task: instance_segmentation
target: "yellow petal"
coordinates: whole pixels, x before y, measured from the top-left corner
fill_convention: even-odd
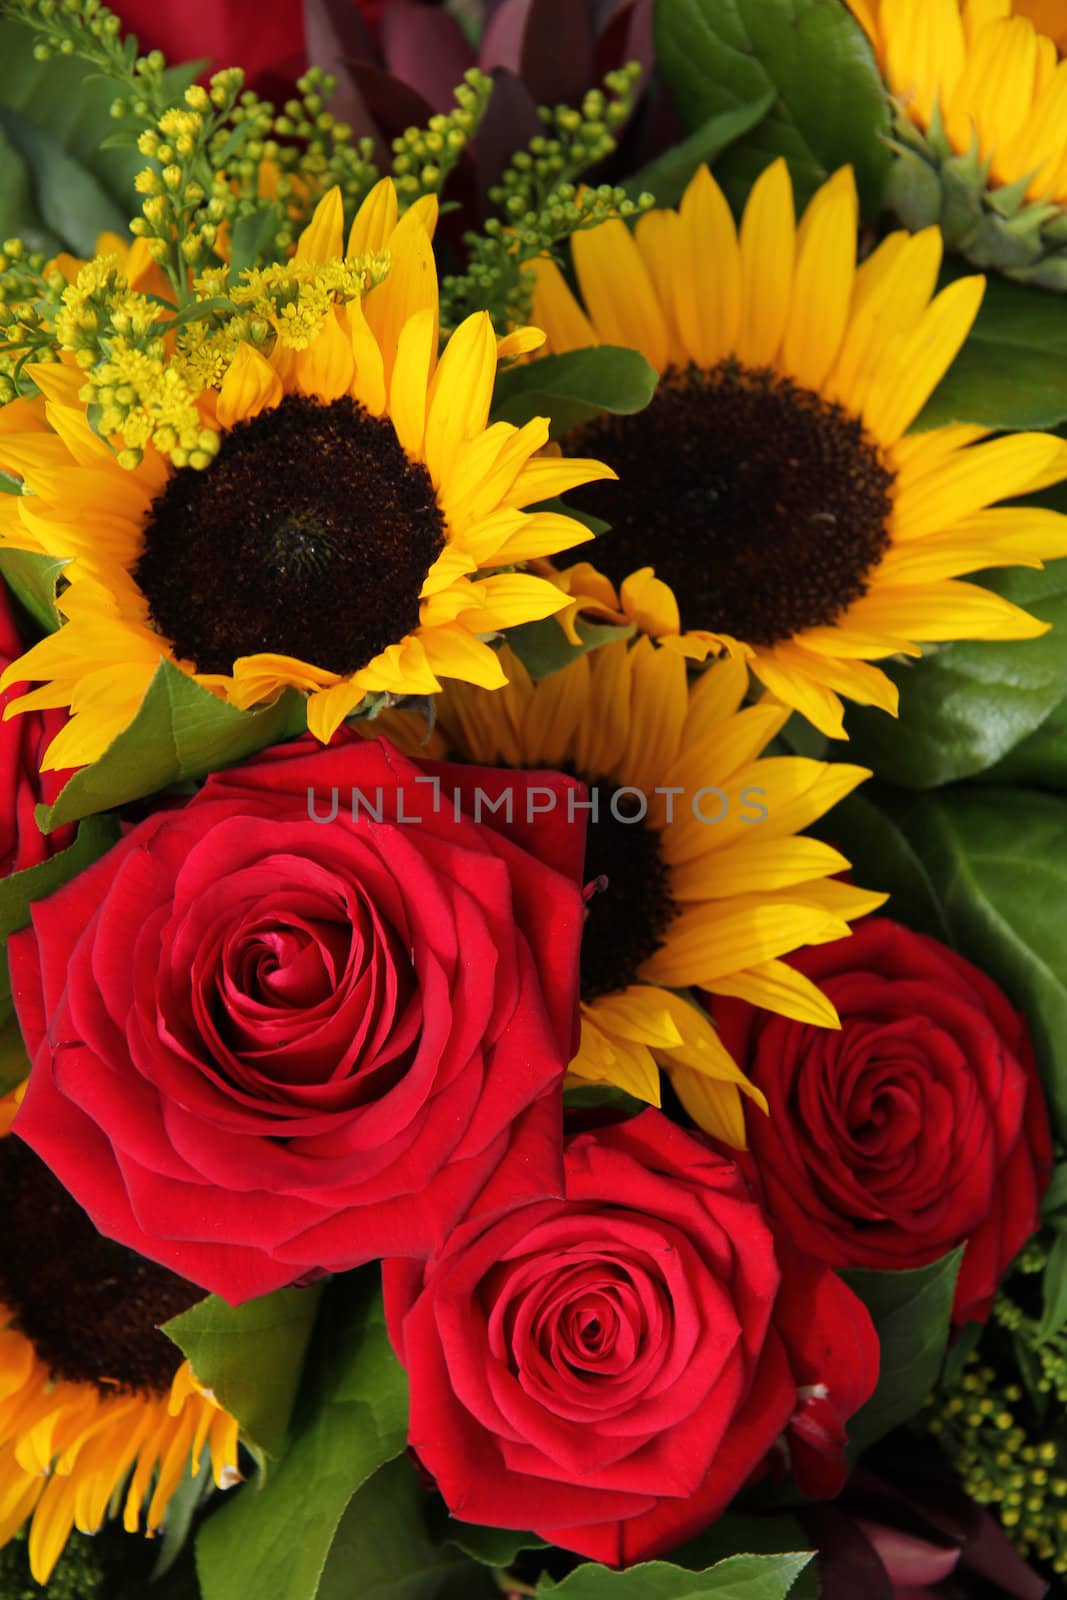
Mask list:
[[[601,342],[638,349],[659,373],[667,366],[669,343],[665,320],[652,282],[634,239],[623,222],[614,220],[575,234],[571,242],[574,264],[585,305]]]
[[[842,168],[816,193],[803,218],[797,242],[797,258],[791,304],[780,357],[782,369],[807,387],[818,390],[837,358],[849,319],[857,244],[858,202],[852,168]]]
[[[360,206],[349,233],[346,254],[349,258],[382,251],[397,225],[398,204],[395,186],[391,178],[385,176],[373,186]]]
[[[294,258],[299,262],[320,263],[341,258],[343,239],[343,203],[339,186],[334,186],[318,203],[310,222],[300,235]]]
[[[398,440],[405,451],[413,460],[421,460],[426,422],[427,392],[434,351],[433,343],[435,335],[434,320],[431,312],[425,309],[411,318],[401,331],[390,391],[390,414]]]
[[[566,353],[573,350],[598,345],[600,340],[589,319],[578,303],[555,263],[548,258],[541,258],[533,263],[534,279],[532,314],[539,327],[544,329],[549,350],[556,354]]]
[[[750,1004],[809,1025],[840,1029],[840,1021],[834,1005],[810,979],[783,961],[773,960],[715,980],[712,987],[715,994],[743,1000]]]
[[[679,209],[680,225],[677,231],[677,260],[674,282],[674,314],[680,338],[691,360],[707,370],[731,353],[736,345],[741,303],[741,269],[737,234],[725,197],[705,166],[700,167],[687,187]]]
[[[751,366],[760,367],[773,364],[788,321],[793,287],[795,240],[795,218],[793,192],[787,163],[780,157],[765,168],[752,189],[744,210],[740,231],[742,308],[737,338],[737,359]]]
[[[217,403],[217,418],[222,428],[231,428],[238,422],[257,416],[265,409],[273,408],[280,402],[283,392],[281,381],[270,365],[252,344],[241,343],[222,382]]]
[[[423,310],[431,310],[436,331],[438,315],[438,289],[436,269],[430,236],[412,207],[400,221],[390,238],[389,245],[391,264],[388,277],[367,293],[362,303],[366,321],[376,340],[382,357],[386,386],[390,382],[401,330],[410,317]]]
[[[452,335],[438,365],[429,393],[425,437],[424,459],[435,487],[440,487],[453,468],[459,447],[486,428],[496,372],[496,341],[492,323],[487,313],[479,312],[468,317]]]

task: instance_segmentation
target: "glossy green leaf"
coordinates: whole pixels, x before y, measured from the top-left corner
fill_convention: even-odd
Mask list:
[[[1060,1160],[1055,1167],[1048,1187],[1042,1201],[1042,1215],[1046,1220],[1060,1215],[1067,1221],[1067,1160]]]
[[[580,646],[572,646],[555,617],[510,628],[506,634],[507,642],[534,679],[543,678],[567,666],[582,655],[604,644],[632,637],[635,631],[634,625],[603,625],[577,620],[576,631],[582,641]]]
[[[93,816],[82,823],[72,844],[37,865],[0,878],[0,941],[30,921],[30,906],[66,883],[107,851],[118,840],[118,820],[111,816]]]
[[[774,104],[748,134],[732,143],[721,156],[715,172],[737,210],[761,170],[780,154],[787,159],[799,205],[806,204],[817,187],[836,169],[850,163],[855,171],[864,214],[873,219],[878,213],[891,154],[883,139],[890,129],[885,93],[863,30],[844,6],[829,0],[671,0],[656,7],[655,30],[658,62],[688,128],[696,129],[713,117],[749,106],[773,90]]]
[[[33,188],[26,162],[0,128],[0,240],[19,236],[33,251],[40,250],[52,253],[62,242],[45,228],[34,201]]]
[[[318,1593],[318,1600],[495,1600],[500,1600],[501,1591],[483,1563],[474,1561],[448,1543],[433,1540],[425,1519],[427,1498],[412,1462],[402,1457],[382,1467],[352,1498],[333,1541]]]
[[[721,112],[709,118],[685,138],[649,163],[623,185],[628,195],[635,199],[645,192],[652,193],[658,208],[676,207],[694,173],[701,164],[712,166],[724,150],[757,127],[777,100],[777,91],[769,86],[765,92],[748,103]]]
[[[580,1566],[557,1586],[544,1579],[536,1594],[566,1600],[693,1600],[706,1596],[721,1600],[786,1600],[797,1578],[812,1559],[812,1551],[801,1551],[769,1555],[741,1554],[729,1557],[703,1572],[695,1572],[660,1561],[640,1564],[621,1573],[591,1562]]]
[[[163,1331],[183,1351],[199,1380],[240,1423],[243,1434],[267,1454],[277,1457],[282,1451],[321,1295],[321,1285],[302,1289],[283,1289],[235,1307],[213,1294],[163,1325]]]
[[[87,166],[65,150],[58,138],[45,127],[36,125],[22,114],[0,105],[0,126],[10,144],[22,159],[32,183],[35,204],[45,224],[79,256],[92,256],[98,235],[105,230],[125,235],[127,222],[126,210],[117,204]]]
[[[162,659],[135,718],[94,764],[76,771],[52,807],[38,807],[38,822],[45,832],[63,822],[114,808],[163,789],[173,783],[200,776],[233,763],[266,746],[289,737],[302,728],[306,714],[302,697],[290,690],[262,711],[242,712],[219,699],[167,661]]]
[[[1067,790],[1067,697],[1065,697],[1029,736],[1025,738],[982,775],[985,780],[999,783]]]
[[[1003,987],[1015,1006],[1025,1012],[1042,1073],[1053,1121],[1061,1140],[1067,1139],[1067,801],[1022,789],[982,788],[963,789],[924,798],[904,819],[905,832],[923,858],[957,948]]]
[[[847,1270],[841,1274],[868,1308],[879,1337],[881,1351],[878,1386],[870,1399],[848,1423],[849,1447],[857,1453],[916,1414],[939,1374],[948,1341],[952,1307],[963,1247],[926,1266],[903,1271]]]
[[[1039,1339],[1052,1339],[1067,1323],[1067,1234],[1058,1232],[1052,1244],[1047,1265],[1042,1278],[1043,1306],[1037,1332]]]
[[[372,1269],[336,1279],[328,1286],[305,1368],[306,1378],[294,1410],[289,1444],[283,1458],[261,1487],[250,1483],[233,1492],[233,1498],[207,1519],[197,1537],[196,1553],[203,1600],[244,1600],[260,1596],[274,1600],[312,1600],[318,1595],[330,1548],[352,1496],[381,1466],[403,1452],[406,1443],[407,1383],[387,1340],[377,1272]]]
[[[915,804],[913,796],[866,784],[859,793],[851,795],[810,826],[808,831],[838,847],[851,863],[851,878],[864,888],[887,893],[890,898],[879,914],[894,918],[911,928],[950,943],[950,933],[927,869],[900,826],[899,815],[910,804]]]
[[[6,1094],[25,1080],[29,1073],[30,1064],[17,1021],[11,1009],[9,990],[6,1000],[0,996],[0,1095]],[[7,968],[6,955],[0,951],[0,966],[3,970],[5,986],[7,982]]]
[[[1067,418],[1067,336],[1061,295],[989,274],[981,308],[966,343],[914,425],[920,431],[960,420],[999,429],[1040,429],[1054,427]],[[953,263],[949,277],[974,269]]]
[[[986,772],[1040,728],[1067,695],[1067,560],[1058,560],[1041,570],[1019,568],[983,573],[982,583],[1053,626],[1042,638],[1010,641],[971,641],[928,647],[922,661],[884,667],[900,688],[900,718],[863,707],[849,707],[846,724],[850,737],[849,757],[871,767],[881,778],[910,788],[927,789]]]
[[[134,144],[137,128],[117,123],[110,115],[111,106],[121,87],[79,58],[53,57],[44,63],[34,59],[33,50],[39,36],[16,21],[2,20],[0,24],[0,104],[40,131],[87,174],[92,194],[107,199],[99,214],[99,228],[114,226],[125,236],[129,219],[139,213],[141,200],[134,188],[135,175],[145,164]],[[18,234],[33,248],[51,252],[61,247],[78,248],[78,242],[70,228],[76,228],[91,252],[96,240],[88,235],[97,219],[85,196],[72,190],[52,191],[50,172],[26,173],[27,192],[34,211],[23,224],[6,230]],[[199,69],[197,63],[186,63],[168,70],[164,77],[165,103],[176,105]],[[59,193],[73,206],[69,214],[60,206]],[[41,219],[52,214],[54,233]],[[123,130],[133,135],[120,143]]]
[[[238,220],[233,228],[229,267],[230,283],[236,283],[244,270],[274,258],[273,242],[278,232],[282,219],[281,207],[273,203],[262,206]]]
[[[64,562],[45,554],[4,547],[0,552],[0,574],[26,610],[45,632],[54,632],[62,623],[55,606],[56,587]]]
[[[556,438],[603,413],[626,415],[640,412],[650,403],[658,382],[657,372],[638,351],[602,344],[510,367],[499,375],[494,395],[492,421],[507,421],[519,427],[536,416],[551,419],[550,437]]]
[[[804,1549],[811,1542],[797,1519],[787,1514],[751,1515],[728,1511],[707,1529],[671,1553],[671,1563],[701,1571],[742,1551],[748,1554],[769,1555],[793,1554]],[[813,1560],[799,1574],[789,1592],[789,1600],[819,1600],[818,1568]]]

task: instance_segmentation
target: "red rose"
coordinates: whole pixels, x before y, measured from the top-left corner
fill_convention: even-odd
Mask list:
[[[1004,1270],[1038,1225],[1039,1201],[1051,1171],[1051,1144],[1046,1109],[1024,1021],[985,974],[939,942],[881,917],[859,923],[851,937],[805,951],[791,960],[835,1003],[843,1026],[834,1032],[756,1010],[741,1001],[715,1000],[714,1016],[727,1050],[768,1097],[770,1116],[745,1114],[748,1139],[769,1214],[803,1249],[834,1267],[909,1268],[925,1265],[965,1242],[953,1319],[985,1319]]]
[[[784,1295],[772,1236],[737,1167],[651,1108],[631,1121],[571,1137],[565,1151],[567,1198],[525,1202],[508,1165],[499,1169],[477,1209],[428,1263],[391,1261],[383,1269],[389,1333],[410,1384],[410,1443],[457,1518],[491,1526],[528,1527],[557,1545],[618,1566],[670,1549],[716,1517],[766,1457],[814,1387],[846,1418],[868,1397],[877,1376],[877,1340],[865,1308],[834,1274],[815,1265],[794,1292]]]
[[[342,1270],[380,1256],[424,1254],[437,1247],[506,1154],[515,1183],[537,1193],[558,1192],[561,1174],[560,1081],[576,1040],[583,828],[568,822],[568,777],[437,767],[435,792],[426,768],[402,757],[387,744],[350,735],[325,750],[307,738],[215,775],[186,806],[147,818],[97,863],[33,909],[33,924],[10,941],[14,998],[34,1066],[16,1127],[106,1234],[236,1303],[319,1269]],[[523,819],[508,827],[502,809],[479,824],[463,808],[478,786],[509,786]],[[524,800],[535,783],[541,794],[529,823]]]
[[[246,73],[246,86],[266,95],[283,99],[293,94],[295,81],[307,66],[302,0],[260,0],[253,10],[246,0],[120,0],[112,8],[119,15],[124,30],[136,34],[140,54],[159,48],[170,66],[202,57],[210,62],[209,72],[239,65]]]
[[[52,804],[70,773],[62,772],[41,773],[42,756],[68,719],[65,711],[50,709],[27,713],[0,723],[0,877],[40,864],[72,841],[74,828],[68,825],[48,835],[42,834],[35,820],[35,806],[40,802]],[[25,650],[16,628],[14,615],[3,582],[0,578],[0,673]],[[14,685],[0,695],[0,719],[7,704],[24,694],[26,685]]]

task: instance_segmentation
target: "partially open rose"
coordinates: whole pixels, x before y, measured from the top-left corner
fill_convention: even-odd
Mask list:
[[[940,942],[883,918],[869,918],[850,936],[791,958],[834,1004],[842,1021],[838,1032],[755,1010],[740,1000],[715,1000],[714,1013],[724,1044],[769,1100],[770,1116],[745,1117],[750,1147],[769,1215],[802,1249],[836,1267],[909,1268],[927,1264],[964,1243],[954,1311],[956,1322],[984,1318],[1007,1266],[1038,1225],[1040,1199],[1052,1167],[1047,1113],[1025,1022],[987,975]]]
[[[34,1068],[15,1130],[46,1161],[103,1232],[237,1303],[320,1268],[340,1271],[379,1256],[425,1254],[440,1244],[503,1157],[533,1193],[560,1192],[560,1080],[576,1040],[583,828],[568,820],[570,779],[550,774],[482,774],[475,768],[435,769],[442,789],[387,744],[350,736],[324,749],[305,739],[213,777],[185,807],[151,816],[87,871],[33,908],[33,925],[11,939],[13,993]],[[465,796],[503,778],[515,793],[513,825],[502,810],[477,823],[464,810]],[[522,805],[532,781],[556,804]]]
[[[386,1262],[384,1272],[388,1329],[410,1384],[410,1443],[456,1517],[478,1524],[531,1528],[551,1542],[603,1562],[622,1566],[672,1548],[715,1518],[777,1445],[805,1493],[833,1492],[843,1477],[844,1424],[874,1389],[878,1366],[878,1341],[866,1309],[834,1273],[777,1248],[769,1227],[735,1165],[651,1108],[629,1122],[572,1137],[565,1151],[567,1198],[526,1202],[510,1163],[500,1167],[478,1207],[430,1262]]]

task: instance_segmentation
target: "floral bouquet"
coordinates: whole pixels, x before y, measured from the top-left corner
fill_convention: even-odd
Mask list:
[[[317,0],[105,7],[96,0],[5,0],[0,7],[0,1186],[0,1600],[516,1600],[958,1600],[1055,1595],[1067,1565],[1067,10],[1056,0]]]

